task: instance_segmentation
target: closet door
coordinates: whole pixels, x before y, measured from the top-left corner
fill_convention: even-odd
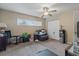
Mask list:
[[[57,20],[53,20],[55,21],[49,21],[48,24],[48,34],[50,38],[54,39],[59,40],[59,21]]]

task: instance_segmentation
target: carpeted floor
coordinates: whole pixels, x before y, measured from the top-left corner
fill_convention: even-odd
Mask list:
[[[28,43],[30,42],[23,43],[17,44],[19,45],[14,45],[8,46],[6,51],[4,51],[0,52],[0,56],[38,56],[36,53],[43,50],[47,49],[52,52],[53,52],[59,56],[64,56],[65,54],[65,49],[68,45],[67,44],[63,44],[58,41],[54,40],[48,40],[43,42],[38,41],[40,42],[36,42]]]

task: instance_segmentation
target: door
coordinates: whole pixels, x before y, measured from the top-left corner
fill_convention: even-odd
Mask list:
[[[59,40],[59,20],[55,20],[53,21],[49,21],[48,24],[48,34],[50,38],[54,39]]]

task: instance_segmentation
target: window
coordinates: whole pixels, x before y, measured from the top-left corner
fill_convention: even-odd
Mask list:
[[[42,26],[42,22],[41,21],[31,20],[19,19],[18,17],[17,21],[17,25],[23,25],[34,26]]]

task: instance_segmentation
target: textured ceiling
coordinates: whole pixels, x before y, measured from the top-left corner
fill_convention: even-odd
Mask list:
[[[55,13],[59,13],[66,10],[70,10],[71,8],[71,10],[75,8],[78,8],[79,4],[77,3],[0,3],[0,9],[3,9],[16,12],[22,13],[34,16],[36,16],[40,17],[41,16],[42,8],[45,7],[49,7],[51,11],[52,10],[56,9],[58,11]]]

